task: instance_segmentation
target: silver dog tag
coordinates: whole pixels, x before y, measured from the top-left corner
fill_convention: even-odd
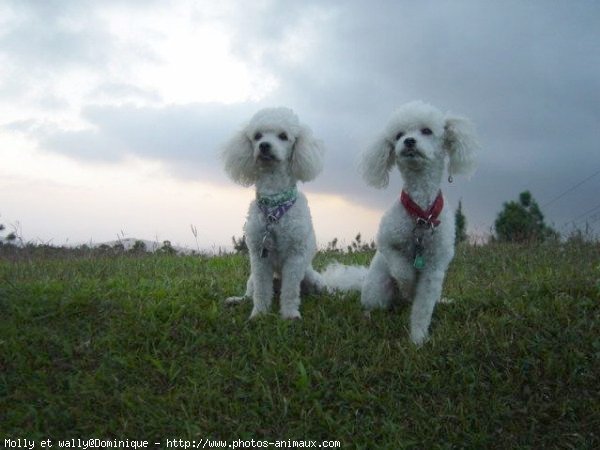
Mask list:
[[[273,238],[270,232],[271,231],[266,230],[262,240],[261,249],[261,258],[265,258],[268,257],[269,253],[274,247],[274,243]]]

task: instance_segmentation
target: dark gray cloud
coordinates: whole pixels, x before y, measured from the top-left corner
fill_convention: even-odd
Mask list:
[[[229,106],[197,104],[147,107],[83,105],[82,116],[93,128],[77,132],[35,127],[21,129],[37,137],[42,148],[85,159],[117,160],[126,154],[163,160],[179,175],[224,180],[216,156],[217,146],[260,106],[285,104],[293,107],[325,143],[328,150],[324,174],[306,189],[341,194],[352,200],[383,207],[395,197],[401,185],[397,175],[386,193],[366,187],[354,172],[355,156],[383,126],[392,110],[404,102],[419,98],[472,119],[478,128],[482,145],[479,170],[469,183],[459,179],[446,189],[452,201],[463,199],[470,223],[480,230],[488,229],[503,202],[517,197],[519,192],[529,188],[542,205],[600,168],[600,51],[599,2],[521,1],[492,2],[482,1],[369,2],[365,1],[249,2],[220,16],[205,15],[198,6],[196,20],[221,22],[231,31],[236,55],[279,79],[279,87],[260,103]],[[44,67],[71,64],[103,65],[115,49],[115,37],[108,34],[100,19],[88,18],[89,27],[63,30],[57,17],[87,17],[80,2],[28,2],[19,10],[26,19],[0,38],[0,45],[17,64]],[[547,217],[559,227],[596,205],[600,175],[547,207]],[[99,87],[96,94],[159,101],[158,95],[132,86],[111,84]],[[293,51],[303,53],[294,59]],[[31,40],[22,40],[29,32]]]
[[[389,113],[403,102],[417,98],[429,101],[444,109],[468,116],[477,124],[482,144],[479,172],[467,184],[460,180],[447,190],[463,196],[478,228],[491,224],[503,201],[515,198],[521,190],[530,189],[542,205],[600,167],[598,144],[600,137],[600,30],[595,24],[600,14],[600,5],[592,2],[425,2],[406,4],[390,2],[377,5],[358,2],[347,8],[340,3],[329,26],[324,29],[318,53],[302,67],[280,67],[284,94],[315,115],[318,122],[330,124],[325,131],[329,145],[328,179],[318,179],[317,184],[367,202],[381,205],[381,197],[390,202],[388,194],[373,192],[348,176],[348,154],[355,154],[385,122]],[[594,203],[600,180],[598,176],[548,207],[548,217],[559,227]]]

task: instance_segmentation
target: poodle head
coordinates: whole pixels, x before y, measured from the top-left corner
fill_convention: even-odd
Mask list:
[[[448,171],[450,175],[471,173],[475,166],[475,152],[478,146],[472,126],[468,120],[445,114],[429,104],[418,101],[406,104],[398,109],[392,116],[385,129],[363,155],[360,167],[363,177],[368,184],[378,188],[387,187],[389,180],[389,171],[396,164],[402,173],[415,172],[430,172],[436,168],[443,169],[445,159],[448,158]]]
[[[321,144],[313,137],[309,128],[301,124],[296,114],[290,108],[266,108],[257,112],[246,126],[235,134],[223,148],[220,155],[224,161],[226,171],[234,181],[246,186],[254,184],[264,169],[281,169],[290,171],[295,178],[301,181],[309,181],[315,178],[322,169],[323,150]]]

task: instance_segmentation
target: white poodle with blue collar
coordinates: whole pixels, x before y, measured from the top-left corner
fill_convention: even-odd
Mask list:
[[[315,178],[322,171],[323,149],[319,141],[314,138],[309,128],[299,122],[297,115],[289,108],[267,108],[257,112],[246,126],[235,134],[222,149],[221,154],[227,174],[236,182],[244,186],[256,185],[256,199],[250,205],[244,230],[250,257],[251,269],[244,296],[227,298],[226,302],[234,303],[251,298],[253,302],[251,318],[268,312],[272,303],[274,278],[281,280],[280,301],[280,313],[283,318],[296,319],[302,317],[299,310],[301,289],[319,293],[324,287],[321,277],[312,267],[312,260],[317,250],[316,240],[306,196],[297,189],[297,181],[307,182]]]

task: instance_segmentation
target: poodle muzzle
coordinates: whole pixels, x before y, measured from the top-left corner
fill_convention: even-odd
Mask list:
[[[268,142],[261,142],[259,145],[259,152],[256,159],[266,162],[275,162],[279,160],[272,151],[272,145]]]

